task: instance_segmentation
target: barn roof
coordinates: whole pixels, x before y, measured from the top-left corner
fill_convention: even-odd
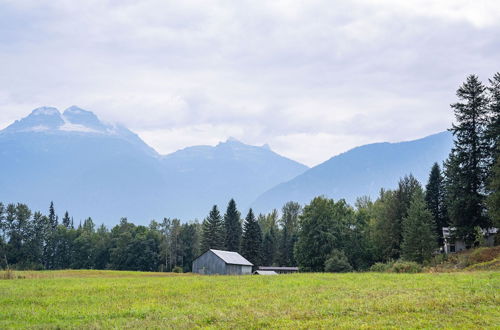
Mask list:
[[[224,262],[228,264],[241,265],[253,266],[253,264],[251,263],[237,252],[218,250],[210,249],[210,251],[211,251],[224,261]]]

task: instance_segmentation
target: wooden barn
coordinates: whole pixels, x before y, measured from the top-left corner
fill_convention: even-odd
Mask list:
[[[231,275],[252,275],[252,268],[253,264],[236,252],[218,250],[210,249],[194,260],[192,270],[193,273],[205,274],[212,275],[210,274]]]

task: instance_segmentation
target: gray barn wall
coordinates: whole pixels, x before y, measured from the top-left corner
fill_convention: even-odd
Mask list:
[[[211,251],[208,251],[193,261],[193,266],[193,270],[192,268],[193,273],[206,274],[210,275],[211,274],[226,274],[226,265],[224,261],[217,256]]]
[[[226,266],[226,274],[231,275],[251,275],[252,273],[252,266],[237,265],[233,265],[229,264],[227,265]]]
[[[252,275],[252,266],[238,265],[227,264],[220,258],[211,251],[208,251],[193,261],[193,267],[192,272],[195,273],[211,275],[213,274],[228,275]]]

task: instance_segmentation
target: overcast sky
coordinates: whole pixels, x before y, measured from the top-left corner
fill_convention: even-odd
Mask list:
[[[476,72],[484,82],[500,69],[500,0],[407,1],[393,0],[371,1],[185,1],[146,0],[46,1],[0,0],[0,128],[30,113],[31,109],[44,105],[55,106],[62,110],[74,104],[92,111],[105,121],[122,123],[139,134],[146,142],[163,154],[196,144],[215,144],[232,136],[246,143],[257,145],[268,143],[276,152],[309,165],[315,165],[352,147],[373,142],[410,140],[447,129],[454,117],[448,105],[455,101],[455,90],[468,74]]]

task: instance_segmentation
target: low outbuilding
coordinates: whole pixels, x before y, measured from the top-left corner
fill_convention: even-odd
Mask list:
[[[252,274],[257,275],[277,275],[279,274],[274,271],[257,270]]]
[[[193,273],[205,274],[210,275],[214,274],[225,275],[252,275],[252,268],[253,264],[251,263],[237,252],[209,249],[193,261],[193,265],[192,269]]]
[[[258,269],[260,271],[273,271],[279,274],[283,274],[296,273],[300,270],[299,269],[298,267],[287,267],[267,266],[259,266]]]

